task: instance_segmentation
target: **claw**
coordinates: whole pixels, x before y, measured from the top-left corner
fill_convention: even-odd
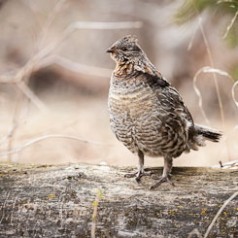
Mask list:
[[[160,177],[159,181],[150,187],[150,190],[153,190],[158,187],[163,183],[168,182],[171,186],[175,186],[173,182],[172,182],[168,176],[164,177]]]
[[[138,183],[140,182],[142,177],[145,176],[151,176],[152,174],[152,172],[150,171],[146,172],[148,171],[144,172],[146,171],[141,172],[143,171],[138,171],[140,172],[129,173],[124,175],[124,177],[129,178],[133,178],[134,176],[137,183]]]
[[[133,172],[135,173],[128,173],[123,176],[126,178],[132,178],[137,176],[138,172]]]

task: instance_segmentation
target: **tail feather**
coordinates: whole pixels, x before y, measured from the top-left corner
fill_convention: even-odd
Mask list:
[[[214,142],[219,142],[220,139],[222,135],[222,133],[213,129],[207,127],[196,125],[195,124],[195,128],[198,134],[198,135],[202,135],[204,139]]]

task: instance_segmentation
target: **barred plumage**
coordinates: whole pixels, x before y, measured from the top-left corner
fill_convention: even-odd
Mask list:
[[[221,135],[219,132],[200,126],[194,124],[192,117],[186,106],[184,105],[183,100],[175,88],[173,88],[157,70],[149,60],[137,42],[137,38],[130,36],[126,36],[115,43],[112,47],[107,50],[116,63],[116,67],[112,75],[110,86],[108,102],[111,128],[118,140],[122,142],[131,152],[139,154],[139,170],[137,174],[137,182],[144,175],[144,154],[151,156],[163,156],[165,165],[162,177],[159,182],[155,184],[154,188],[158,186],[161,182],[169,181],[168,177],[172,167],[172,158],[176,158],[184,152],[189,152],[190,149],[197,150],[199,146],[203,146],[206,139],[217,142]]]

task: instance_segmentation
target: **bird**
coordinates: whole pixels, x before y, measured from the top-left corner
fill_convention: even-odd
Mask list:
[[[106,51],[111,57],[115,61],[116,65],[111,77],[108,98],[108,106],[110,126],[117,139],[121,142],[133,153],[138,155],[138,172],[126,175],[126,177],[135,177],[137,182],[140,182],[142,177],[151,173],[144,170],[144,156],[164,157],[164,165],[162,175],[155,184],[150,187],[153,190],[165,182],[175,185],[171,180],[171,175],[173,164],[173,159],[178,157],[184,152],[190,152],[190,150],[197,150],[201,146],[205,146],[205,141],[218,142],[222,134],[221,132],[195,123],[191,114],[179,93],[156,68],[151,62],[139,44],[136,36],[130,35],[126,35],[114,43]]]

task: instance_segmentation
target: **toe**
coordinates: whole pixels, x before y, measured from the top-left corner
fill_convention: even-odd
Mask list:
[[[139,183],[141,182],[141,176],[139,176],[135,178],[136,182]]]
[[[124,175],[125,178],[132,178],[137,176],[137,172],[135,173],[129,173]]]
[[[172,186],[175,186],[173,182],[168,178],[170,177],[160,177],[159,181],[150,187],[150,190],[153,190],[158,187],[163,183],[167,182],[168,183]]]

